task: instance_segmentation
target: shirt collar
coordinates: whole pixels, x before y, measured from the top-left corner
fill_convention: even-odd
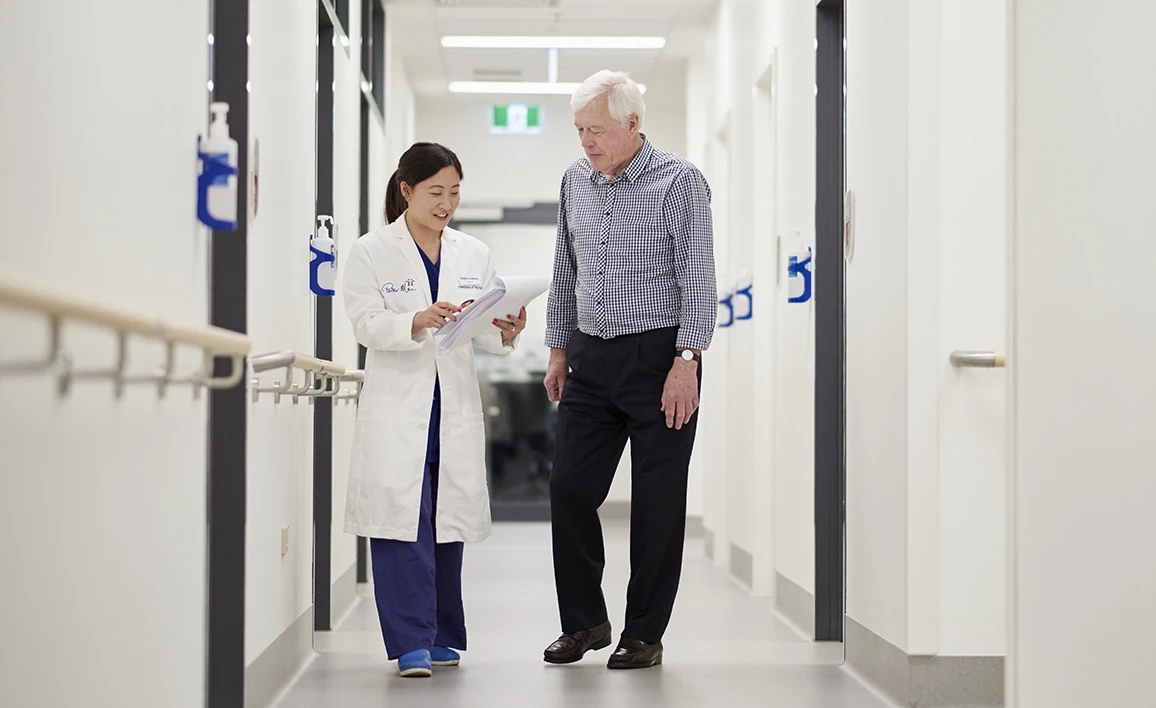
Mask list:
[[[636,181],[646,170],[655,149],[644,134],[640,134],[643,140],[641,149],[623,171],[616,177],[612,179],[607,178],[595,169],[591,169],[591,180],[597,183],[608,183],[624,179],[630,182]]]

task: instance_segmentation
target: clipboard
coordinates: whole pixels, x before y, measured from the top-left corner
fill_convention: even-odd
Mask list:
[[[549,279],[543,276],[511,276],[503,278],[495,276],[476,299],[458,315],[456,321],[449,322],[434,334],[442,350],[447,350],[471,341],[474,337],[490,333],[493,328],[493,319],[507,319],[507,315],[518,313],[549,288]]]

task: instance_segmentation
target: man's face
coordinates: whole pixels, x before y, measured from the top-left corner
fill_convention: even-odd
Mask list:
[[[575,124],[583,149],[593,168],[604,175],[615,176],[623,170],[634,156],[638,148],[637,140],[639,125],[638,116],[632,115],[624,125],[615,120],[610,113],[608,95],[602,94],[591,101],[581,110],[575,113]]]

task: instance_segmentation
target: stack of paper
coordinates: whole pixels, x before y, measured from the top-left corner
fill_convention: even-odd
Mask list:
[[[479,296],[457,316],[456,321],[449,322],[434,334],[440,341],[440,346],[444,351],[460,343],[468,343],[475,337],[495,332],[494,319],[505,320],[508,315],[516,315],[533,300],[543,294],[549,288],[549,279],[541,276],[513,276],[505,278],[495,276]]]

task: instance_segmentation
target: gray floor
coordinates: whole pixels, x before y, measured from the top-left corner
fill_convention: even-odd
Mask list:
[[[808,643],[772,615],[770,599],[750,597],[703,556],[701,541],[689,541],[676,614],[666,637],[664,665],[651,670],[612,672],[604,668],[610,649],[588,654],[583,663],[554,667],[541,662],[541,651],[558,633],[547,525],[513,524],[495,526],[493,539],[467,548],[464,580],[470,647],[460,667],[437,669],[432,679],[401,679],[385,657],[372,600],[364,596],[336,632],[317,635],[318,655],[279,701],[276,708],[403,706],[407,708],[574,707],[616,708],[629,706],[690,707],[721,705],[779,708],[882,708],[886,706],[841,669],[842,646]],[[607,571],[604,586],[615,629],[620,629],[628,567],[628,540],[625,524],[607,526]]]

